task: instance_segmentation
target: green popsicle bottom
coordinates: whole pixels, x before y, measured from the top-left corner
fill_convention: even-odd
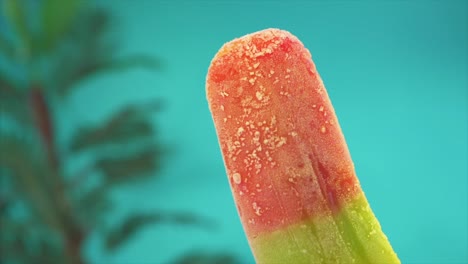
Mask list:
[[[339,214],[317,217],[301,222],[270,233],[263,234],[251,239],[250,243],[258,264],[292,263],[296,264],[305,263],[400,263],[385,235],[382,231],[379,223],[372,212],[363,193],[353,201],[346,203]]]

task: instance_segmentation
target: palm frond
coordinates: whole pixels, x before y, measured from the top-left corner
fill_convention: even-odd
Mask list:
[[[104,174],[107,182],[116,184],[139,179],[145,176],[149,176],[159,169],[159,154],[157,149],[155,146],[154,148],[141,151],[135,154],[129,154],[118,157],[106,157],[97,160],[95,167]]]
[[[0,73],[0,92],[8,95],[9,94],[18,94],[19,92],[16,88],[16,86],[13,80],[10,79],[12,78],[7,77],[7,75],[1,72]]]
[[[23,220],[13,219],[9,217],[4,217],[0,223],[0,227],[2,231],[0,234],[0,258],[20,261],[15,263],[48,263],[52,264],[64,263],[62,251],[56,238],[58,234],[52,234],[44,229],[33,220]]]
[[[2,33],[0,30],[0,59],[3,55],[4,58],[9,59],[11,60],[15,55],[15,49],[11,42],[9,41],[5,35],[1,34]]]
[[[43,4],[41,6],[41,16],[42,32],[40,41],[43,51],[47,51],[54,47],[59,40],[63,38],[65,33],[68,32],[72,25],[72,23],[81,7],[84,1],[74,0],[43,0]]]
[[[98,226],[103,219],[102,218],[108,211],[111,207],[111,202],[109,198],[109,191],[111,190],[111,186],[108,184],[103,184],[89,191],[83,195],[77,200],[76,205],[77,203],[76,209],[81,223],[88,229],[92,229]]]
[[[62,97],[69,94],[81,82],[97,75],[136,69],[159,70],[162,66],[162,60],[150,55],[138,54],[121,57],[115,57],[115,47],[117,42],[112,40],[109,35],[109,26],[111,18],[108,13],[98,9],[92,9],[87,16],[76,23],[73,29],[68,36],[64,49],[57,55],[55,67],[52,71],[51,77],[54,81],[56,93]]]
[[[136,69],[158,70],[162,68],[162,63],[160,59],[145,55],[133,55],[122,58],[99,60],[98,56],[94,58],[89,58],[70,71],[68,75],[56,89],[59,95],[66,96],[74,86],[87,79],[101,74],[116,73]]]
[[[227,253],[213,253],[195,252],[191,252],[170,263],[177,264],[240,264],[241,262],[235,257],[231,254]]]
[[[25,2],[22,0],[3,0],[3,5],[4,15],[16,33],[18,38],[20,39],[24,49],[28,50],[30,46],[30,31],[27,19],[27,14],[25,6]]]
[[[152,137],[154,133],[152,125],[146,117],[145,117],[149,112],[159,108],[159,102],[156,102],[140,106],[130,105],[123,108],[123,109],[112,116],[100,126],[91,127],[91,126],[86,127],[76,130],[78,131],[72,139],[70,146],[70,151],[75,152],[100,147],[119,144],[126,144],[134,142],[141,139],[148,139]]]
[[[120,246],[139,231],[143,228],[151,224],[164,224],[187,225],[196,226],[204,228],[210,228],[213,226],[212,222],[206,219],[203,219],[192,214],[186,213],[153,212],[155,213],[138,213],[131,215],[123,221],[113,230],[107,235],[106,242],[106,248],[109,250],[113,250]]]
[[[7,117],[22,125],[31,125],[31,117],[30,112],[27,106],[27,97],[26,93],[19,90],[15,88],[15,85],[12,80],[9,79],[0,72],[0,115],[3,115],[4,118]]]
[[[8,260],[16,260],[15,264],[16,263],[31,263],[33,260],[33,258],[27,254],[28,249],[25,242],[25,238],[21,236],[18,232],[14,237],[8,239],[1,237],[0,242],[0,253],[1,251],[0,259],[2,262]],[[2,230],[5,230],[3,226],[2,225]],[[19,230],[14,230],[17,232]]]
[[[0,216],[1,216],[7,212],[14,204],[15,200],[10,197],[4,196],[5,195],[0,195]]]
[[[30,144],[14,136],[1,134],[2,140],[0,140],[0,168],[7,170],[12,177],[14,187],[19,191],[18,195],[20,195],[29,203],[32,213],[36,215],[37,219],[53,229],[62,229],[62,224],[54,208],[55,202],[47,191],[45,178],[47,174],[52,172],[43,161],[39,158],[36,152],[32,149]]]

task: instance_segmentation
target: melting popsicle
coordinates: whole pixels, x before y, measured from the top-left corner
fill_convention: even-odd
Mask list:
[[[268,29],[233,40],[222,47],[212,61],[207,75],[206,88],[209,105],[215,125],[231,188],[241,221],[256,261],[262,263],[400,263],[369,206],[355,173],[354,166],[332,105],[309,52],[298,39],[287,31],[275,29]]]

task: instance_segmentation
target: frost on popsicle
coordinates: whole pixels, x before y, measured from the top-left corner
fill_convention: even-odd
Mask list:
[[[354,166],[329,97],[308,51],[297,38],[288,32],[276,29],[267,29],[234,40],[224,45],[216,55],[209,68],[206,85],[208,102],[215,125],[231,188],[241,221],[257,263],[400,263],[370,208],[355,173]]]

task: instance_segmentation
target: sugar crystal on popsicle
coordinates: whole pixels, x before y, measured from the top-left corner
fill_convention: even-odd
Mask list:
[[[211,62],[206,83],[207,96],[235,203],[253,254],[258,263],[400,263],[398,259],[370,208],[356,176],[353,163],[331,102],[309,52],[297,38],[288,32],[276,29],[267,29],[233,40],[222,47]]]

